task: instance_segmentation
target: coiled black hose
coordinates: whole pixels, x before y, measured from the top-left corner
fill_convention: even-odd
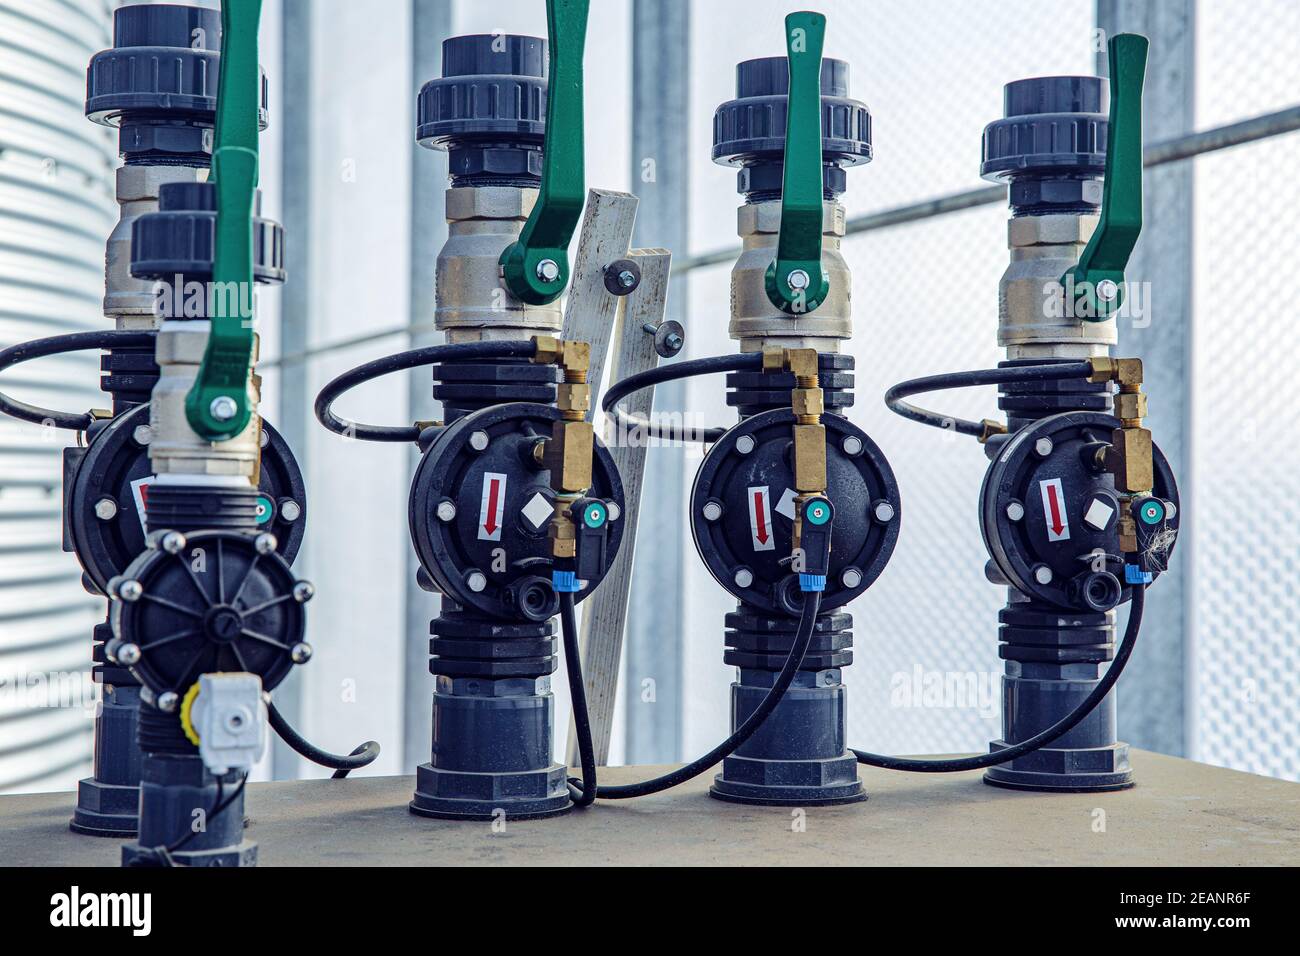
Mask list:
[[[687,781],[710,769],[745,743],[759,728],[780,702],[796,675],[811,642],[821,604],[821,592],[807,592],[790,652],[774,683],[757,707],[729,737],[704,755],[669,773],[632,784],[612,786],[596,786],[594,776],[587,777],[588,758],[594,769],[594,749],[589,759],[583,748],[591,748],[591,737],[580,661],[577,654],[577,636],[572,613],[562,617],[562,627],[565,631],[566,667],[568,671],[580,751],[582,756],[584,779],[569,778],[570,790],[582,793],[583,805],[589,804],[592,799],[626,799],[640,797],[665,790]],[[586,743],[582,742],[585,728]]]
[[[314,406],[315,415],[324,427],[345,437],[378,442],[413,442],[419,439],[420,429],[415,426],[388,426],[361,424],[334,415],[331,405],[342,395],[358,385],[393,372],[448,361],[475,359],[527,358],[535,355],[536,347],[532,341],[488,341],[430,346],[394,354],[364,364],[341,374],[326,385],[317,396]]]
[[[704,428],[691,428],[656,424],[617,407],[618,403],[636,391],[665,382],[714,373],[762,368],[763,353],[752,352],[695,359],[663,366],[632,375],[612,385],[602,400],[602,410],[613,416],[620,431],[632,430],[641,435],[667,440],[714,443],[728,430],[722,427]]]
[[[375,741],[368,741],[358,746],[347,756],[330,753],[314,746],[298,733],[287,721],[272,702],[268,702],[269,722],[279,735],[293,750],[312,762],[335,770],[334,779],[345,778],[351,770],[370,765],[380,754],[380,744]]]
[[[985,385],[1017,384],[1090,377],[1092,373],[1091,362],[1079,361],[946,373],[905,381],[891,387],[885,394],[885,404],[895,413],[919,423],[979,438],[986,437],[986,425],[982,422],[976,422],[930,411],[903,401],[906,397],[927,392]]]
[[[43,357],[92,349],[114,349],[149,345],[154,342],[156,333],[149,331],[102,330],[67,334],[26,341],[0,350],[0,372],[20,363]],[[25,403],[0,393],[0,411],[14,418],[32,423],[76,431],[85,431],[94,420],[91,414],[62,412]]]

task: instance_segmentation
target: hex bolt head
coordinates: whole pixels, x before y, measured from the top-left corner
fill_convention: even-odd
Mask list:
[[[862,583],[863,577],[862,572],[856,567],[851,566],[846,568],[841,572],[840,579],[841,586],[847,589],[855,589]]]
[[[178,554],[186,547],[186,539],[184,535],[179,532],[169,531],[163,535],[160,543],[163,550],[171,554]]]
[[[874,519],[881,524],[886,524],[893,520],[895,516],[895,510],[892,504],[887,501],[882,500],[874,503],[872,512]]]
[[[305,603],[314,597],[315,591],[314,585],[310,582],[305,580],[300,580],[293,585],[292,595],[295,601],[299,603]]]
[[[132,666],[139,662],[142,656],[140,647],[137,644],[128,642],[120,645],[116,651],[116,658],[118,662],[126,666]]]
[[[637,284],[637,277],[629,270],[624,269],[617,274],[618,284],[625,288],[629,289]]]
[[[441,521],[445,523],[453,521],[457,514],[457,509],[455,503],[449,500],[444,500],[439,502],[435,509],[436,517]]]
[[[135,427],[132,432],[132,438],[138,445],[146,446],[153,442],[154,434],[152,427],[146,424],[142,424]]]
[[[617,502],[610,501],[606,503],[606,512],[608,521],[617,521],[621,516],[621,508]]]
[[[845,438],[841,444],[842,451],[849,457],[855,457],[862,453],[864,447],[862,441],[858,437],[850,435]]]
[[[790,272],[787,279],[787,282],[790,289],[797,292],[808,288],[810,281],[810,277],[806,271],[799,269],[795,269]]]
[[[313,652],[311,645],[305,642],[299,642],[294,645],[290,652],[291,658],[295,664],[303,664],[311,659]]]
[[[139,581],[134,579],[128,579],[123,581],[118,585],[117,594],[120,599],[129,603],[139,600],[143,593],[143,588]]]
[[[1013,500],[1006,505],[1005,512],[1008,519],[1013,522],[1019,522],[1025,517],[1025,507],[1019,500]]]
[[[741,588],[748,588],[752,586],[754,579],[753,574],[749,569],[741,567],[734,571],[733,580],[736,585]]]
[[[1041,585],[1047,585],[1051,583],[1054,576],[1051,568],[1044,564],[1038,564],[1033,569],[1033,575],[1036,582]]]
[[[171,713],[175,711],[180,701],[179,695],[173,691],[165,691],[157,697],[157,707],[164,712]]]
[[[555,260],[547,258],[540,261],[536,267],[536,276],[542,281],[547,283],[554,282],[559,277],[560,269],[558,264]]]
[[[1096,284],[1096,294],[1099,299],[1108,302],[1114,300],[1118,294],[1118,286],[1112,279],[1104,279]]]
[[[749,435],[742,435],[737,438],[735,445],[736,450],[739,454],[748,455],[754,451],[756,444],[754,438]]]
[[[264,449],[268,447],[270,443],[270,434],[264,429],[259,429],[259,447]]]
[[[239,410],[238,403],[231,396],[218,396],[211,401],[209,411],[213,418],[219,421],[228,421],[234,418]]]
[[[116,502],[110,497],[103,497],[96,502],[94,508],[94,512],[97,518],[103,521],[109,521],[114,519],[118,513],[118,507]]]
[[[703,505],[702,510],[703,517],[710,522],[715,522],[721,518],[723,513],[723,508],[720,502],[710,500]]]
[[[287,522],[293,522],[299,519],[302,513],[302,507],[295,499],[284,499],[280,504],[279,511],[281,517]]]
[[[487,449],[490,443],[490,438],[486,431],[476,430],[469,437],[469,445],[475,452],[481,452]]]
[[[481,593],[486,589],[487,583],[487,577],[480,571],[476,570],[472,570],[465,575],[465,582],[470,591],[477,593]]]
[[[258,554],[265,555],[273,552],[277,548],[278,542],[275,536],[270,533],[263,533],[258,535],[254,540],[254,547]]]
[[[1050,438],[1044,437],[1038,439],[1034,445],[1034,453],[1041,458],[1046,458],[1050,456],[1054,448],[1054,444]]]

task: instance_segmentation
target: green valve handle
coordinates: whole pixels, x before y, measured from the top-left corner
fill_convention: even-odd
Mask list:
[[[252,321],[253,257],[253,206],[258,177],[258,154],[260,79],[258,61],[258,36],[261,0],[221,0],[222,42],[214,142],[210,180],[215,182],[217,205],[209,338],[197,378],[186,399],[186,416],[192,428],[202,439],[215,442],[234,438],[246,428],[251,416],[248,383],[254,340]]]
[[[1077,265],[1062,276],[1061,283],[1074,300],[1074,314],[1088,321],[1106,321],[1121,308],[1124,298],[1124,271],[1142,228],[1142,183],[1143,161],[1141,100],[1149,45],[1146,37],[1128,33],[1114,35],[1107,44],[1110,81],[1109,124],[1102,201],[1098,224]]]
[[[788,55],[789,79],[780,228],[776,258],[765,273],[766,294],[774,306],[791,315],[815,311],[829,295],[830,279],[822,267],[823,186],[820,76],[826,17],[814,12],[789,13],[785,20]]]
[[[547,0],[549,62],[546,127],[541,181],[537,201],[517,241],[506,247],[500,258],[506,288],[515,298],[535,306],[549,303],[561,296],[569,280],[568,246],[584,206],[583,59],[589,0]]]

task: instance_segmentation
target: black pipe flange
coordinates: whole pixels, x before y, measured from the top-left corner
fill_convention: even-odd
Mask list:
[[[534,447],[549,437],[560,412],[553,407],[534,403],[510,403],[488,407],[462,416],[439,431],[422,456],[412,483],[408,513],[415,552],[434,586],[465,609],[507,620],[545,621],[558,610],[558,600],[550,586],[552,566],[547,529],[553,513],[554,493],[550,487],[549,472],[534,459]],[[622,484],[609,451],[596,440],[590,496],[602,499],[611,505],[607,568],[612,563],[622,539],[624,499]],[[603,577],[587,582],[576,597],[579,601],[592,593]]]
[[[1100,412],[1069,412],[1049,416],[1021,429],[1005,442],[987,471],[981,490],[981,533],[998,570],[1018,591],[1056,607],[1093,613],[1109,610],[1132,596],[1119,546],[1118,525],[1122,505],[1112,474],[1105,469],[1099,453],[1109,444],[1112,431],[1121,425],[1117,418]],[[1155,478],[1151,507],[1136,515],[1140,541],[1148,551],[1148,568],[1156,577],[1164,569],[1176,542],[1180,516],[1178,487],[1168,462],[1158,447],[1152,447]]]
[[[146,690],[149,702],[166,712],[173,712],[184,694],[205,672],[240,671],[257,675],[268,692],[279,684],[294,665],[307,662],[312,649],[302,641],[305,625],[304,603],[315,593],[310,583],[296,579],[286,561],[277,553],[275,536],[222,530],[183,534],[172,530],[151,534],[148,547],[111,585],[113,639],[106,648],[111,660],[130,669]]]
[[[727,431],[710,449],[697,474],[691,495],[691,527],[697,549],[713,577],[736,598],[769,614],[797,617],[803,602],[797,573],[790,568],[794,507],[792,448],[793,413],[786,407],[748,417]],[[828,496],[837,507],[828,581],[822,607],[828,610],[843,606],[867,590],[887,564],[897,540],[902,519],[898,486],[884,454],[865,432],[841,416],[823,415],[826,432]]]
[[[147,448],[152,437],[148,406],[140,406],[109,420],[95,422],[89,431],[87,447],[65,449],[65,548],[75,552],[89,580],[100,593],[107,593],[108,581],[122,573],[146,547],[145,515],[142,507],[153,479]],[[299,551],[306,527],[306,491],[302,473],[287,443],[273,427],[261,421],[261,466],[258,486],[257,517],[258,529],[274,533],[278,551],[290,565]]]

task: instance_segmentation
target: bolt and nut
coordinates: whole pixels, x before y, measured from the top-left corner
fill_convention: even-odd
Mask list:
[[[229,396],[218,396],[211,401],[209,408],[211,416],[218,421],[229,421],[237,415],[239,407],[235,399]]]
[[[559,278],[560,270],[558,263],[554,260],[549,258],[539,261],[536,268],[536,276],[542,281],[548,283],[554,282]]]

